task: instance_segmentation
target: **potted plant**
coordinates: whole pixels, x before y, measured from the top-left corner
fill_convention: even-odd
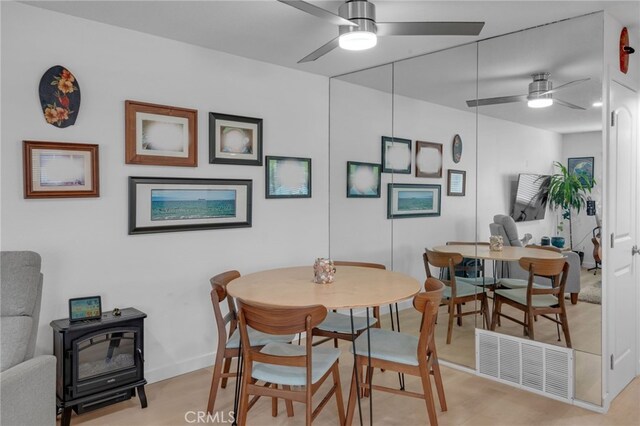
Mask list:
[[[596,182],[589,175],[580,172],[570,173],[567,167],[558,162],[554,162],[554,166],[559,172],[543,178],[538,195],[539,199],[543,206],[548,205],[551,210],[561,210],[562,220],[557,227],[560,232],[563,228],[563,220],[568,220],[569,228],[569,232],[570,248],[573,249],[572,228],[572,209],[578,212],[586,206],[587,196],[591,193],[591,189]],[[560,241],[556,241],[559,246]]]

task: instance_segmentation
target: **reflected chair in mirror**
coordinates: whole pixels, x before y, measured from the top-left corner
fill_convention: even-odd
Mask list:
[[[209,414],[213,413],[218,387],[225,388],[229,377],[235,377],[237,373],[229,371],[232,359],[239,356],[240,335],[237,329],[238,318],[235,303],[232,297],[227,294],[226,287],[228,283],[241,276],[238,271],[232,270],[216,275],[210,279],[212,289],[210,294],[215,319],[217,324],[218,342],[215,361],[213,367],[213,374],[207,408]],[[261,347],[270,342],[275,341],[289,343],[295,335],[279,336],[274,336],[251,330],[249,332],[251,344],[257,347]],[[228,311],[224,316],[220,305],[227,301]],[[229,323],[229,332],[225,329]]]
[[[313,336],[320,336],[325,338],[314,343],[314,346],[333,339],[334,343],[334,347],[338,347],[338,339],[347,341],[351,341],[367,329],[367,326],[380,328],[380,312],[379,307],[372,307],[373,317],[370,317],[367,325],[367,317],[353,316],[353,335],[352,333],[351,316],[333,311],[329,311],[324,321],[313,329]],[[334,261],[334,265],[338,268],[341,266],[351,266],[381,269],[386,269],[385,265],[374,263],[347,261]]]
[[[461,264],[456,266],[456,279],[463,282],[491,289],[491,290],[499,283],[499,279],[495,277],[491,278],[487,278],[485,274],[485,259],[478,259],[464,258]],[[470,242],[450,241],[445,244],[448,245],[484,246],[485,247],[489,246],[489,242]],[[494,273],[495,271],[495,261],[494,263]],[[448,277],[440,277],[445,279]],[[441,276],[443,271],[441,270]]]
[[[249,303],[238,299],[239,324],[241,336],[244,365],[238,422],[241,426],[246,424],[250,395],[273,397],[306,404],[306,425],[310,425],[332,396],[336,399],[339,424],[344,425],[345,416],[338,365],[339,349],[328,347],[313,347],[311,339],[305,339],[304,345],[295,345],[276,342],[267,343],[262,349],[250,345],[250,329],[271,335],[283,336],[303,332],[310,336],[313,328],[326,318],[327,309],[321,305],[302,307],[284,307]],[[329,376],[332,376],[333,384],[318,406],[314,410],[312,400],[313,396]]]
[[[522,247],[526,245],[528,241],[526,238],[518,239],[518,232],[516,223],[512,217],[500,214],[493,217],[494,222],[490,224],[490,229],[491,235],[498,235],[503,237],[504,245]],[[570,266],[570,270],[565,291],[570,294],[572,304],[576,304],[578,300],[578,295],[580,291],[580,258],[578,254],[572,251],[562,251],[563,256],[566,258]],[[521,269],[515,261],[513,262],[506,262],[506,269],[503,268],[503,274],[501,278],[513,278],[527,280],[528,278],[526,272]],[[541,248],[544,246],[533,246],[536,248]]]
[[[499,289],[494,292],[494,307],[491,327],[491,331],[495,329],[500,318],[505,318],[523,326],[526,334],[531,340],[535,340],[534,327],[534,318],[543,317],[561,326],[565,337],[566,346],[571,349],[571,340],[564,298],[564,293],[569,269],[569,265],[565,258],[555,259],[522,258],[519,262],[520,266],[529,274],[527,288]],[[503,313],[501,307],[505,304],[524,312],[524,320],[521,321]],[[541,277],[551,279],[552,287],[543,287],[534,284],[535,277]],[[555,314],[555,318],[548,316]]]
[[[432,426],[437,426],[437,416],[431,382],[431,376],[433,376],[442,412],[447,410],[445,395],[437,355],[434,334],[436,316],[443,296],[444,284],[440,281],[430,276],[425,283],[425,292],[420,293],[414,297],[413,305],[416,310],[421,313],[421,319],[419,336],[411,335],[384,329],[371,329],[369,333],[364,333],[355,340],[356,365],[361,368],[354,368],[349,397],[346,425],[351,425],[354,416],[357,388],[364,390],[370,389],[401,395],[425,399],[429,421]],[[362,367],[367,366],[369,362],[369,352],[372,366],[377,368],[420,377],[423,390],[423,394],[377,385],[373,385],[371,381],[364,383],[361,375]],[[372,341],[369,345],[368,335]]]
[[[600,231],[602,227],[598,226],[592,230],[593,236],[591,240],[593,244],[593,256],[595,264],[594,268],[589,268],[588,271],[594,271],[594,275],[596,275],[598,270],[601,269],[602,261],[602,248],[600,243],[601,241],[601,235]]]
[[[437,252],[426,249],[423,258],[427,278],[433,278],[430,268],[430,266],[442,269],[447,268],[449,275],[449,280],[443,280],[445,286],[443,293],[442,305],[448,306],[448,326],[446,343],[450,345],[452,337],[454,319],[457,319],[457,325],[462,326],[462,316],[474,315],[481,314],[484,320],[484,323],[487,329],[489,328],[489,316],[486,289],[467,283],[458,280],[455,274],[455,267],[461,263],[463,258],[461,254],[453,253]],[[462,304],[467,303],[475,303],[477,300],[480,304],[480,309],[463,312]]]

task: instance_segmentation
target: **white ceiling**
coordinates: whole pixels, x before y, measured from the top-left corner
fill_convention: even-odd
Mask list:
[[[640,1],[375,1],[378,21],[485,21],[485,26],[479,36],[403,36],[381,37],[374,49],[361,52],[349,52],[336,49],[314,62],[297,64],[299,60],[337,35],[337,27],[275,0],[249,1],[24,1],[30,5],[217,50],[240,56],[326,76],[334,76],[464,44],[605,9],[632,31],[639,31]],[[545,49],[539,49],[529,41],[523,45],[531,50],[513,49],[513,60],[495,60],[493,51],[500,53],[502,37],[482,43],[479,58],[479,97],[491,97],[526,93],[530,72],[551,71],[555,87],[577,78],[595,77],[588,83],[557,96],[567,101],[583,105],[599,92],[600,70],[595,70],[592,55],[582,63],[586,47],[576,48],[566,43],[545,45]],[[419,93],[412,89],[397,87],[396,92],[413,92],[414,97],[465,110],[464,100],[475,98],[475,58],[449,51],[398,64],[397,71],[407,70],[404,75],[409,87],[420,87]],[[483,107],[480,113],[564,133],[599,129],[599,113],[581,114],[567,108],[554,106],[532,115],[526,104]],[[336,13],[341,1],[311,1],[316,5]],[[424,83],[424,72],[410,72],[410,68],[428,70],[430,76],[441,74],[443,79],[432,78],[430,84]],[[379,79],[386,71],[369,72]],[[476,48],[472,45],[460,47],[461,51]],[[373,86],[380,83],[363,84]]]

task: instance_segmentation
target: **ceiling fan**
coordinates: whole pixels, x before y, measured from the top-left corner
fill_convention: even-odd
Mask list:
[[[579,79],[564,84],[555,88],[552,87],[552,81],[549,79],[550,73],[546,72],[531,74],[533,82],[529,84],[528,94],[509,96],[489,98],[469,100],[466,101],[468,107],[484,106],[491,105],[527,101],[529,107],[534,108],[542,108],[550,106],[555,103],[567,107],[574,109],[585,110],[584,108],[553,97],[552,95],[557,92],[573,86],[590,80],[590,78]]]
[[[375,46],[377,42],[377,36],[391,36],[396,35],[409,36],[449,35],[477,36],[484,26],[484,22],[376,22],[375,5],[365,0],[349,0],[339,6],[338,15],[301,0],[278,0],[278,1],[330,22],[339,26],[339,35],[332,40],[301,59],[298,63],[314,61],[339,46],[344,49],[351,50],[364,50]]]

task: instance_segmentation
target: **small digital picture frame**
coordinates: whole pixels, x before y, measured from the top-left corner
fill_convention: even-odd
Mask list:
[[[90,297],[85,297],[69,299],[69,318],[70,322],[100,319],[102,315],[101,304],[101,296],[92,296]]]

